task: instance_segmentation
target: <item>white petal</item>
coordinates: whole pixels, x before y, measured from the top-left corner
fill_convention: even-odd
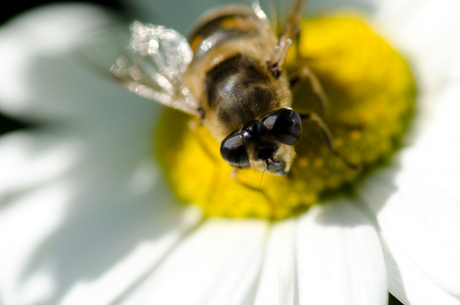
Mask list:
[[[47,182],[61,175],[73,166],[81,156],[82,152],[82,147],[67,137],[58,136],[50,133],[34,132],[19,132],[0,137],[0,167],[2,170],[0,173],[0,198],[4,200],[13,194],[22,192],[27,189]]]
[[[273,225],[270,233],[263,266],[256,297],[254,305],[293,305],[298,295],[297,287],[295,258],[294,247],[295,221],[291,219],[284,221],[278,222]]]
[[[410,141],[411,144],[422,145],[445,142],[458,141],[460,136],[457,131],[460,127],[460,122],[455,114],[460,110],[458,101],[460,97],[459,82],[460,60],[460,37],[457,30],[460,25],[460,2],[452,0],[429,1],[431,0],[411,1],[388,0],[386,1],[375,1],[374,17],[392,44],[405,56],[412,68],[418,88],[415,123],[411,129],[414,131]]]
[[[154,138],[150,133],[153,115],[149,113],[138,117],[135,124],[125,127],[119,122],[118,127],[115,122],[92,130],[85,130],[81,128],[52,128],[13,133],[0,138],[0,183],[0,198],[3,202],[15,194],[27,191],[31,188],[38,187],[69,174],[75,174],[90,169],[97,169],[101,167],[109,167],[119,164],[132,165],[140,160],[151,158],[151,144]],[[133,136],[122,135],[126,132],[132,132]]]
[[[188,230],[200,220],[200,214],[195,211],[177,207],[163,184],[157,182],[148,193],[139,193],[131,184],[130,174],[136,170],[132,161],[125,164],[91,168],[57,181],[50,185],[22,195],[13,197],[0,209],[0,238],[2,242],[0,266],[0,294],[5,304],[63,303],[68,304],[104,304],[118,296],[157,262],[172,245]]]
[[[420,88],[424,92],[436,90],[444,84],[455,74],[454,69],[458,68],[460,48],[460,38],[457,33],[460,23],[458,16],[460,12],[460,3],[455,0],[448,0],[432,1],[428,0],[412,1],[384,0],[386,1],[376,1],[375,18],[380,21],[381,26],[390,31],[390,38],[393,38],[392,44],[406,54],[416,71],[417,79],[421,84]]]
[[[157,270],[156,270],[120,303],[125,304],[189,304],[241,304],[251,297],[251,293],[260,268],[267,225],[266,221],[252,220],[209,219],[202,226],[179,245]]]
[[[61,123],[30,133],[14,134],[0,140],[0,163],[2,170],[0,177],[0,197],[4,198],[25,191],[29,188],[38,186],[76,170],[80,171],[80,167],[87,168],[109,163],[113,165],[137,158],[146,158],[151,152],[151,145],[153,138],[151,132],[156,110],[154,103],[130,99],[133,95],[101,79],[87,68],[79,67],[74,60],[58,54],[73,45],[82,31],[107,22],[108,18],[100,9],[86,5],[57,5],[35,10],[13,21],[0,32],[0,44],[4,43],[7,47],[0,52],[11,52],[0,56],[0,60],[8,60],[0,75],[6,78],[0,85],[6,85],[8,90],[0,90],[0,107],[9,102],[18,114],[36,119],[57,119]],[[8,68],[17,63],[9,55],[21,57],[19,66]],[[20,50],[9,50],[13,46]],[[16,93],[10,95],[12,87]],[[24,43],[32,43],[29,48]]]
[[[444,305],[460,305],[460,300],[447,293],[429,280],[415,268],[411,262],[393,245],[385,241],[383,235],[382,242],[389,283],[389,292],[392,294],[404,304],[431,305],[443,304]]]
[[[201,211],[194,207],[190,206],[182,209],[167,208],[158,211],[147,219],[145,215],[142,225],[138,223],[142,219],[136,219],[136,224],[131,223],[131,227],[136,227],[135,233],[126,234],[128,230],[134,230],[130,227],[124,232],[125,236],[119,235],[124,241],[111,240],[110,242],[116,250],[120,248],[120,244],[138,242],[135,246],[123,257],[119,261],[105,269],[99,276],[89,279],[79,280],[66,294],[62,301],[62,305],[79,304],[110,304],[120,298],[128,291],[137,285],[140,280],[159,264],[173,246],[179,243],[182,236],[197,224],[201,218]],[[109,257],[112,251],[108,248],[97,255],[99,261],[95,263],[99,265]]]
[[[108,121],[118,121],[119,126],[123,120],[136,119],[136,114],[151,113],[154,104],[137,97],[97,74],[85,61],[69,51],[79,41],[83,40],[91,29],[112,22],[104,11],[88,5],[52,5],[33,11],[4,26],[0,32],[0,65],[2,69],[0,76],[0,108],[5,112],[32,120],[57,120],[75,124],[82,124],[86,127],[103,126]],[[79,117],[76,122],[69,122],[69,118]]]
[[[376,216],[383,234],[390,244],[394,244],[409,261],[424,275],[445,290],[453,295],[460,296],[460,263],[458,259],[460,255],[460,239],[457,234],[460,230],[460,207],[459,202],[434,185],[425,181],[421,176],[392,170],[379,171],[372,179],[368,179],[360,189],[362,196],[367,204]]]
[[[23,51],[46,54],[61,53],[70,50],[79,40],[84,33],[89,30],[106,25],[114,20],[108,12],[99,7],[86,4],[54,4],[33,9],[14,18],[6,24],[7,32],[11,32],[19,44],[20,41],[23,45],[28,47]]]
[[[299,220],[297,239],[297,259],[299,282],[299,304],[387,304],[387,280],[381,247],[378,237],[371,223],[358,209],[344,201],[313,206],[308,213]]]
[[[460,141],[436,145],[430,145],[405,148],[398,157],[398,163],[403,169],[411,174],[422,177],[430,183],[454,197],[460,203],[460,190],[459,186],[460,176],[460,147]]]
[[[460,80],[447,83],[438,91],[429,93],[422,94],[418,100],[419,105],[417,107],[420,109],[415,119],[414,130],[410,144],[420,146],[437,145],[440,143],[448,143],[460,141],[460,135],[458,131],[460,128],[460,121],[457,114],[460,112],[460,103],[457,102],[460,98]]]
[[[425,170],[430,171],[438,169],[447,169],[451,168],[456,169],[460,169],[460,160],[458,157],[460,154],[460,141],[452,141],[447,143],[443,143],[438,145],[428,145],[404,148],[397,156],[399,164],[405,169],[412,170]]]

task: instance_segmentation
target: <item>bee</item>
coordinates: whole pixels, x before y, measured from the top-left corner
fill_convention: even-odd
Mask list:
[[[298,75],[290,79],[283,68],[287,51],[297,37],[302,10],[303,0],[296,0],[280,37],[276,35],[277,25],[272,25],[257,0],[252,6],[234,5],[214,9],[204,14],[195,25],[188,39],[172,29],[159,25],[145,25],[135,21],[131,26],[131,35],[129,44],[117,58],[110,72],[131,91],[143,97],[187,113],[197,118],[221,144],[220,149],[221,156],[235,170],[249,167],[278,175],[287,175],[295,157],[295,144],[299,141],[302,131],[302,120],[313,120],[322,129],[330,149],[335,152],[326,126],[316,113],[299,113],[292,109],[292,85],[302,77],[308,77],[314,90],[325,104],[325,96],[315,76],[306,68]]]

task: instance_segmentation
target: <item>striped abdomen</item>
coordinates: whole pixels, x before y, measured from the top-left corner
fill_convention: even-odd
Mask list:
[[[238,6],[220,9],[205,17],[192,34],[189,41],[194,53],[194,57],[186,75],[187,84],[202,106],[204,111],[204,123],[214,134],[218,140],[244,125],[249,121],[269,111],[282,107],[290,107],[290,94],[285,77],[276,78],[268,71],[267,62],[273,51],[272,36],[267,33],[267,29],[250,8]],[[217,126],[220,130],[216,131]]]

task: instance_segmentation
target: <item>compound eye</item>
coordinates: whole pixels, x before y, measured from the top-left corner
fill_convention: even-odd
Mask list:
[[[282,108],[275,111],[263,120],[264,125],[276,139],[285,144],[289,145],[293,145],[297,142],[300,137],[302,127],[301,123],[301,119],[298,113],[291,109],[286,108]]]
[[[259,143],[266,132],[259,122],[257,121],[250,121],[242,128],[242,132],[241,132],[244,143],[248,144],[250,145]]]
[[[222,141],[220,149],[221,155],[223,158],[229,165],[240,168],[246,168],[250,167],[249,157],[244,146],[242,137],[240,133],[232,133]]]

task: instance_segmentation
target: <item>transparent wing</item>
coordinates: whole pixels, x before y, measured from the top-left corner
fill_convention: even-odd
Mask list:
[[[149,24],[145,25],[135,20],[129,27],[129,33],[120,29],[106,31],[87,40],[82,48],[85,58],[89,58],[90,63],[101,72],[116,78],[132,92],[142,97],[185,112],[196,116],[200,116],[197,103],[187,88],[182,84],[182,76],[192,59],[193,53],[186,39],[180,34],[174,30],[161,26]]]

